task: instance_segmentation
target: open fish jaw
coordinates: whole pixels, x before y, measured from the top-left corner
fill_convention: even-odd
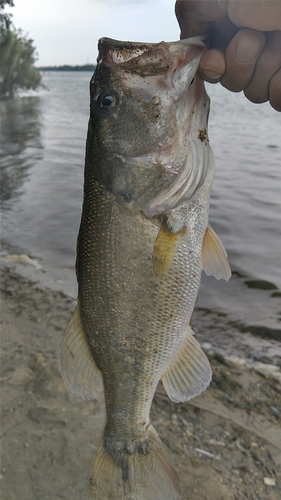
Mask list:
[[[102,38],[99,42],[99,50],[98,65],[103,64],[109,68],[122,78],[122,84],[131,88],[145,91],[149,94],[155,95],[156,91],[171,90],[179,95],[187,89],[197,70],[198,64],[205,50],[205,45],[203,41],[203,37],[195,37],[188,39],[169,43],[165,42],[145,44],[128,42],[120,42],[106,38]]]
[[[177,68],[184,66],[189,62],[194,60],[195,56],[202,53],[205,50],[204,37],[194,37],[189,39],[173,42],[146,43],[130,42],[126,42],[105,38],[101,38],[98,45],[99,51],[97,62],[99,64],[102,62],[117,71],[126,71],[144,76],[142,77],[172,72]]]

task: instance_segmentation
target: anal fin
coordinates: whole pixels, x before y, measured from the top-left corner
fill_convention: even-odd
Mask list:
[[[162,377],[162,382],[167,393],[171,400],[177,402],[184,402],[198,395],[206,389],[210,383],[212,377],[212,373],[209,361],[195,338],[194,338],[192,329],[189,327],[184,341],[179,350],[178,354],[170,364]]]
[[[97,367],[92,354],[88,341],[84,332],[80,315],[80,309],[78,304],[67,327],[62,340],[59,356],[59,368],[62,376],[69,389],[77,395],[85,399],[96,399],[103,387],[101,373]]]

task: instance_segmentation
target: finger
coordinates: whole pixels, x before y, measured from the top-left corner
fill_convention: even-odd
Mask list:
[[[272,78],[270,81],[269,88],[269,98],[271,106],[278,111],[281,111],[281,68]]]
[[[261,31],[281,30],[281,4],[280,0],[249,0],[245,1],[229,0],[228,5],[228,14],[231,21],[238,27],[247,27]]]
[[[239,31],[227,47],[225,54],[226,66],[226,70],[221,82],[223,86],[232,91],[238,92],[244,89],[249,83],[254,72],[256,62],[259,55],[265,44],[265,35],[261,32],[246,28]]]
[[[245,1],[229,0],[210,0],[206,1],[192,0],[177,0],[175,6],[175,11],[177,19],[181,29],[181,38],[205,34],[210,28],[212,22],[217,21],[223,17],[227,16],[234,25],[241,28],[247,27],[253,29],[261,31],[275,31],[281,29],[281,4],[280,0],[249,0]]]
[[[222,0],[219,2],[216,0],[209,0],[206,2],[200,2],[192,0],[177,0],[175,6],[175,12],[181,31],[181,38],[202,35],[208,32],[213,22],[218,20],[226,15],[227,11],[227,0]]]
[[[214,49],[209,49],[206,53],[201,59],[198,71],[199,76],[203,79],[211,83],[217,83],[221,78],[225,71],[225,59],[223,54],[220,50]]]
[[[230,42],[239,30],[231,23],[227,17],[222,17],[219,21],[215,22],[210,30],[210,38],[209,49],[200,61],[198,73],[201,78],[211,83],[217,83],[221,78],[226,69],[224,54]]]
[[[263,49],[258,58],[253,76],[250,82],[247,86],[244,92],[247,98],[251,101],[257,103],[265,102],[269,100],[269,92],[270,82],[272,78],[278,71],[281,67],[281,31],[277,31],[266,34],[267,39],[266,44]]]

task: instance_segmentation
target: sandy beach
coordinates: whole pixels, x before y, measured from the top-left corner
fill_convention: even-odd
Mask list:
[[[21,264],[6,263],[2,258],[1,301],[2,350],[1,355],[1,429],[2,433],[1,500],[75,500],[87,498],[87,484],[97,443],[104,423],[104,401],[87,402],[79,399],[68,391],[58,372],[57,355],[63,332],[75,306],[75,301],[62,291],[45,287],[25,270],[25,276],[20,272]],[[186,404],[171,403],[160,384],[156,394],[151,414],[152,420],[167,449],[179,477],[183,500],[278,500],[281,495],[281,342],[271,339],[254,338],[250,333],[238,331],[235,326],[225,323],[225,318],[209,311],[195,310],[193,325],[198,339],[209,357],[213,371],[213,381],[206,392]]]

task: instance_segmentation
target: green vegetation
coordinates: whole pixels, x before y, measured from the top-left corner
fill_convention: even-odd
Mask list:
[[[20,89],[36,89],[41,83],[41,76],[39,72],[34,66],[36,59],[36,50],[33,44],[33,40],[27,37],[21,30],[17,30],[12,24],[11,19],[11,15],[3,12],[5,5],[13,6],[13,0],[0,0],[0,46],[1,56],[0,79],[0,98],[11,97]]]
[[[4,28],[9,28],[11,24],[11,16],[13,15],[6,13],[4,13],[4,9],[5,5],[14,6],[13,0],[0,0],[0,25],[1,29]]]
[[[85,65],[77,65],[73,66],[71,65],[53,66],[39,67],[38,69],[41,71],[89,71],[93,72],[95,68],[95,65],[91,64],[87,64]]]

